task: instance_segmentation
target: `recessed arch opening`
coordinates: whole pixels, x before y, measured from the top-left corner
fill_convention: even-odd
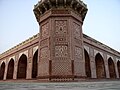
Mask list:
[[[87,78],[91,78],[91,73],[90,64],[90,60],[88,52],[84,49],[85,62],[85,69]]]
[[[38,69],[38,50],[37,50],[34,55],[33,57],[32,66],[32,78],[36,78],[37,77]]]
[[[115,67],[114,63],[111,57],[108,59],[108,62],[109,72],[110,78],[116,78]]]
[[[5,68],[5,62],[2,62],[0,69],[0,80],[3,80],[4,76]]]
[[[120,79],[120,61],[118,61],[117,64],[118,71],[119,77]]]
[[[17,76],[18,79],[26,79],[26,75],[27,67],[27,56],[23,54],[22,55],[20,58],[18,63]]]
[[[96,75],[98,79],[103,78],[105,78],[106,77],[105,70],[104,60],[100,53],[98,53],[98,55],[97,53],[95,57],[96,71]]]
[[[14,61],[15,60],[11,59],[8,64],[7,75],[6,79],[13,79],[14,66]]]

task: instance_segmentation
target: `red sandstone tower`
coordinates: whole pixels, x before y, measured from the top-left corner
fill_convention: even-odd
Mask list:
[[[35,6],[33,11],[40,26],[39,48],[38,61],[38,78],[48,80],[77,80],[81,77],[86,77],[85,70],[85,63],[83,49],[83,42],[82,25],[86,14],[88,9],[87,10],[87,6],[80,0],[40,0]]]

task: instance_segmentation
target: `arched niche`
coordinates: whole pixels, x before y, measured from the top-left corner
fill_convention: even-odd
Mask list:
[[[3,80],[4,76],[5,68],[5,62],[2,62],[2,63],[0,67],[0,80]]]
[[[13,79],[14,66],[14,59],[13,58],[11,59],[10,60],[8,64],[7,75],[6,79]]]
[[[37,77],[38,69],[38,49],[34,54],[32,64],[32,78],[36,78]]]
[[[97,78],[105,78],[106,76],[105,71],[105,67],[104,60],[101,54],[99,53],[97,53],[95,57],[96,71]]]
[[[116,78],[115,65],[112,58],[110,57],[108,60],[108,65],[110,78]]]
[[[26,75],[27,67],[27,56],[24,54],[23,53],[19,59],[18,63],[17,76],[18,79],[26,79]]]
[[[85,69],[87,78],[91,78],[91,69],[90,64],[90,60],[88,52],[84,49],[85,62]]]

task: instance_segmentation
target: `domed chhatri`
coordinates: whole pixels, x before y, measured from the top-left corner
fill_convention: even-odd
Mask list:
[[[83,21],[85,17],[88,10],[87,7],[86,3],[85,5],[81,0],[41,0],[35,5],[34,6],[34,10],[33,10],[36,17],[37,21],[39,21],[41,15],[42,15],[47,11],[50,9],[54,8],[61,9],[62,8],[67,9],[71,9],[75,11],[76,13],[77,11],[77,14],[81,15]]]

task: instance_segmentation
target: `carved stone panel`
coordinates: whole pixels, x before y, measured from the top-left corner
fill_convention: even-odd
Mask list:
[[[49,52],[47,51],[49,51],[48,47],[45,47],[41,49],[40,56],[41,59],[48,58],[49,54]]]
[[[64,75],[62,76],[66,75],[70,75],[72,71],[71,70],[71,62],[52,62],[52,74],[55,75]]]
[[[55,23],[55,34],[60,35],[68,34],[67,33],[67,21],[65,20],[56,20]]]
[[[55,57],[67,57],[68,55],[68,46],[64,45],[58,45],[60,46],[55,46]]]
[[[80,39],[81,35],[81,29],[80,25],[76,24],[78,23],[73,23],[74,30],[74,34],[75,38]]]
[[[76,45],[79,46],[83,45],[82,44],[82,41],[78,39],[75,38],[74,40]]]
[[[43,47],[47,46],[49,42],[49,39],[45,39],[40,42],[40,46]]]
[[[49,31],[48,33],[49,25],[47,22],[46,24],[42,25],[41,28],[41,37],[42,39],[48,37]]]
[[[64,36],[62,37],[55,37],[55,42],[67,42],[67,38]]]
[[[81,48],[76,46],[75,49],[75,57],[76,59],[80,59],[82,56],[82,49]]]

